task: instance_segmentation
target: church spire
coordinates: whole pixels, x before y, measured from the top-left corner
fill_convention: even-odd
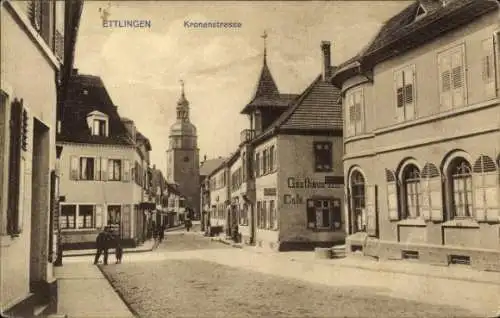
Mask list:
[[[177,120],[185,121],[189,121],[189,103],[185,97],[184,82],[183,80],[180,80],[181,86],[181,95],[177,103]]]
[[[264,64],[267,64],[267,44],[266,40],[268,36],[266,31],[264,30],[263,36],[262,34],[261,37],[263,38],[264,44],[264,55],[263,53],[264,59]]]

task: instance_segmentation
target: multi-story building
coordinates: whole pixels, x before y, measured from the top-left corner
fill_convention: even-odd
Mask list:
[[[69,83],[69,93],[63,104],[61,115],[61,129],[56,140],[64,149],[61,159],[60,223],[63,245],[66,249],[94,247],[97,234],[106,226],[111,226],[119,234],[125,245],[134,245],[143,240],[147,222],[147,215],[144,210],[154,210],[155,206],[149,195],[150,176],[148,174],[150,144],[147,138],[138,132],[133,121],[119,116],[117,108],[113,103],[100,77],[80,74],[75,69]]]
[[[480,269],[500,270],[500,212],[499,186],[500,144],[499,56],[500,48],[498,2],[484,0],[465,0],[461,1],[416,1],[386,22],[374,39],[355,57],[345,63],[333,74],[332,82],[342,89],[345,119],[344,158],[344,171],[349,208],[346,217],[349,223],[348,252],[360,251],[366,255],[387,259],[418,259],[423,262],[442,265],[464,263]]]
[[[205,155],[203,160],[200,164],[200,209],[201,213],[200,217],[201,221],[201,229],[202,231],[206,230],[206,226],[208,225],[208,216],[211,209],[210,196],[210,179],[208,176],[219,166],[220,166],[225,159],[221,157],[213,159],[207,159]]]
[[[227,211],[230,204],[228,176],[228,172],[227,165],[225,160],[208,175],[210,194],[210,202],[211,208],[208,217],[210,224],[210,229],[211,233],[219,233],[228,229]]]
[[[0,315],[28,317],[53,313],[57,308],[57,283],[53,271],[56,252],[58,172],[57,160],[61,150],[56,147],[57,107],[58,100],[65,94],[67,78],[72,68],[76,38],[83,2],[79,1],[64,2],[60,1],[6,1],[0,3],[1,43],[0,140]]]
[[[199,174],[199,150],[197,146],[197,134],[196,127],[191,123],[189,113],[189,103],[185,96],[184,89],[184,85],[182,82],[182,87],[181,96],[177,103],[176,112],[176,122],[171,126],[169,138],[169,147],[167,151],[167,181],[179,184],[179,190],[186,199],[186,206],[192,209],[198,216],[200,207]]]
[[[342,116],[338,90],[326,80],[334,69],[331,65],[330,50],[330,42],[324,41],[321,46],[323,57],[323,72],[298,97],[287,95],[282,98],[268,68],[265,54],[263,68],[255,98],[241,112],[250,116],[251,129],[242,133],[241,155],[230,170],[234,176],[234,204],[239,207],[238,217],[241,233],[245,242],[280,250],[309,248],[324,245],[330,246],[337,242],[343,242],[345,236],[343,212],[343,180],[342,157],[343,153],[342,136]]]

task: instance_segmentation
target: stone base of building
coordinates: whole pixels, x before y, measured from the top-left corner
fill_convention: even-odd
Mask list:
[[[87,241],[83,242],[78,242],[64,243],[62,244],[63,250],[79,250],[92,249],[96,249],[96,245],[95,241]],[[121,246],[124,248],[134,248],[138,246],[139,242],[138,240],[131,238],[127,238],[129,239],[122,239],[121,242]]]
[[[500,272],[500,251],[492,250],[468,248],[456,246],[447,246],[424,244],[416,244],[385,241],[370,237],[365,233],[357,233],[350,236],[346,239],[346,254],[361,254],[383,260],[411,260],[421,262],[427,264],[441,266],[448,266],[454,264],[460,264],[465,265],[477,270],[492,271],[496,271]]]
[[[30,285],[31,293],[24,299],[13,306],[5,310],[3,313],[6,317],[32,317],[36,316],[45,317],[49,315],[57,313],[58,299],[58,287],[57,280],[55,280],[49,282],[45,281],[33,282]]]
[[[335,245],[344,244],[345,242],[344,240],[334,241],[284,241],[280,242],[260,240],[256,240],[255,244],[250,244],[250,237],[246,236],[243,236],[243,243],[247,245],[255,245],[256,247],[263,248],[278,252],[297,251],[313,251],[316,247],[330,248]]]

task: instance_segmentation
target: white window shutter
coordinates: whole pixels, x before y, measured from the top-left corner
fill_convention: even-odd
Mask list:
[[[415,95],[416,91],[415,82],[415,73],[413,67],[409,67],[409,68],[405,70],[404,74],[405,78],[405,119],[410,120],[415,117]],[[410,92],[406,91],[406,88],[408,88],[411,87]]]
[[[404,94],[404,75],[403,71],[398,71],[394,74],[395,80],[394,78],[395,83],[394,86],[395,92],[395,97],[396,115],[397,121],[403,121],[404,119],[404,105],[405,101]]]
[[[356,94],[355,95],[355,104],[357,116],[356,127],[356,134],[359,134],[364,133],[365,129],[364,117],[364,101],[363,90],[361,90]]]
[[[494,42],[494,55],[495,75],[495,87],[496,89],[495,96],[498,96],[500,93],[499,94],[500,84],[500,31],[496,31],[493,38]]]
[[[388,218],[392,221],[399,220],[398,205],[397,186],[396,182],[390,181],[392,182],[387,182],[387,198]]]
[[[433,221],[439,222],[443,221],[443,215],[442,192],[442,183],[440,177],[433,177],[428,180],[428,187],[430,203],[430,219]]]
[[[473,174],[475,216],[477,221],[482,222],[496,222],[500,221],[500,202],[499,197],[500,193],[499,188],[499,180],[498,171],[486,172],[477,174]]]
[[[422,201],[420,207],[422,216],[424,220],[428,221],[430,220],[431,210],[430,199],[429,182],[428,178],[422,178],[420,182],[422,197]]]
[[[438,63],[439,83],[440,103],[442,110],[447,110],[451,109],[452,105],[451,92],[451,64],[450,57],[445,55],[439,56]]]
[[[107,158],[101,158],[101,180],[104,181],[109,180],[107,179],[108,173],[107,175],[108,166],[108,162]]]
[[[77,156],[71,156],[70,163],[70,179],[73,180],[78,180],[79,172],[79,161]]]
[[[97,157],[94,159],[95,163],[95,169],[94,173],[95,175],[95,180],[102,180],[101,175],[101,171],[102,159],[99,157]]]
[[[114,160],[108,160],[108,180],[114,180],[114,168],[113,164]]]
[[[102,228],[104,224],[103,220],[104,216],[103,214],[104,208],[103,210],[103,205],[96,205],[95,208],[95,225],[97,229]]]
[[[129,182],[130,180],[130,161],[125,159],[126,160],[122,160],[123,164],[122,171],[123,176],[122,181],[125,182]]]
[[[366,231],[369,236],[377,236],[377,187],[373,185],[368,185],[366,188],[366,199],[365,203],[366,223]]]
[[[355,135],[355,113],[354,102],[354,98],[353,93],[349,94],[346,103],[347,107],[346,108],[346,127],[348,135],[348,136],[352,136]]]
[[[494,56],[495,56],[494,50],[495,44],[495,35],[493,37],[482,42],[482,57],[481,62],[482,78],[484,83],[485,97],[492,97],[496,96],[496,87],[495,60]]]
[[[465,68],[463,59],[464,57],[461,49],[453,53],[451,57],[452,75],[452,82],[453,106],[459,107],[466,104],[465,99],[465,92],[466,88],[465,77]]]
[[[482,173],[476,173],[472,175],[472,179],[474,198],[474,211],[475,217],[478,222],[482,222],[486,221],[486,213],[485,196],[483,184],[483,177]]]

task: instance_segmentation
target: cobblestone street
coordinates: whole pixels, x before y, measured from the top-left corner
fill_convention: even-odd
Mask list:
[[[146,258],[136,255],[126,258],[123,264],[104,267],[105,272],[112,284],[140,317],[163,317],[167,316],[184,317],[202,316],[207,317],[336,317],[341,316],[362,317],[471,317],[478,314],[467,310],[449,306],[425,303],[411,300],[393,298],[384,293],[383,288],[351,285],[330,286],[250,270],[244,266],[238,267],[218,263],[204,255],[227,253],[234,253],[234,257],[238,257],[242,251],[192,234],[171,233],[160,247]]]

